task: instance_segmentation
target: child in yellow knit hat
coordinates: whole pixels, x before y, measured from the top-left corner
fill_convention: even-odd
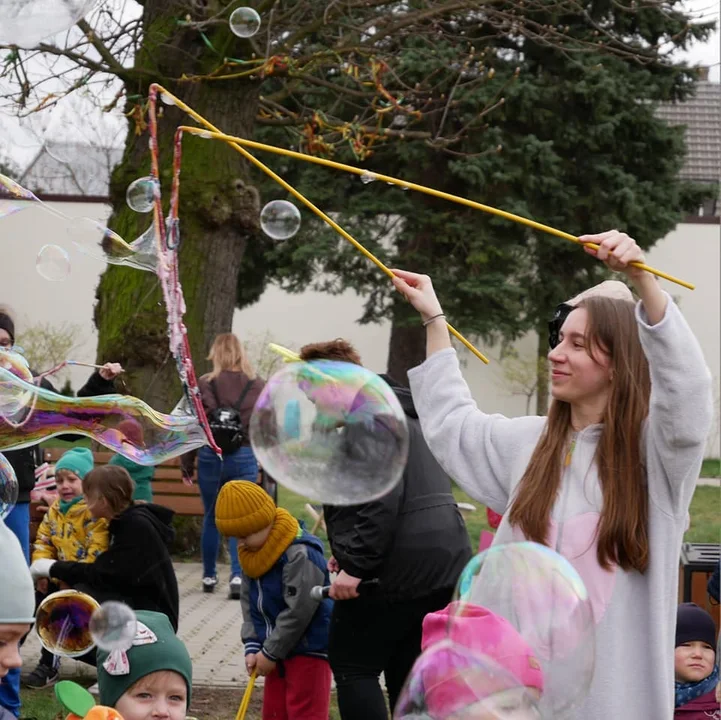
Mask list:
[[[328,720],[331,674],[327,658],[329,625],[332,606],[332,600],[314,600],[309,593],[313,587],[330,584],[321,541],[301,528],[297,520],[282,508],[277,508],[268,494],[260,487],[248,481],[230,481],[222,487],[216,502],[216,526],[224,536],[238,538],[238,555],[242,571],[241,602],[243,614],[242,636],[247,670],[266,677],[264,689],[263,720],[281,716],[291,720]]]

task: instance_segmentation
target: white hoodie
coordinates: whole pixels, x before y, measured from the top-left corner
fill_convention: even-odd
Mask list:
[[[549,527],[548,543],[572,563],[586,584],[597,623],[595,673],[587,699],[572,717],[582,720],[672,720],[674,703],[674,646],[680,548],[686,525],[686,517],[698,477],[713,416],[711,378],[698,343],[676,305],[669,299],[664,318],[654,326],[648,325],[641,302],[636,309],[640,339],[650,367],[651,399],[643,436],[648,479],[650,563],[645,574],[616,568],[607,572],[597,562],[596,530],[602,507],[602,494],[594,458],[602,425],[592,425],[578,433],[570,464],[565,469]],[[484,414],[476,405],[463,378],[455,351],[445,348],[408,373],[413,396],[428,446],[444,469],[470,495],[504,516],[493,543],[506,543],[525,539],[519,530],[510,526],[506,513],[547,420],[538,416],[514,418]]]

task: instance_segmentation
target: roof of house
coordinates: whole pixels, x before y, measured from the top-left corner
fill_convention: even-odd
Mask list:
[[[20,184],[39,195],[46,195],[75,197],[84,196],[108,198],[109,194],[109,181],[112,170],[122,157],[123,149],[116,147],[108,147],[79,143],[52,143],[41,148],[19,179]]]
[[[682,103],[664,104],[658,110],[658,115],[674,125],[686,125],[687,156],[681,173],[682,178],[704,183],[719,183],[721,179],[721,84],[702,80],[697,86],[697,91],[694,97]]]

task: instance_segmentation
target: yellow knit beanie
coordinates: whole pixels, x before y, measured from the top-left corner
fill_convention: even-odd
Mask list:
[[[216,518],[216,525],[220,533],[227,537],[246,537],[273,524],[276,516],[276,507],[272,499],[264,489],[252,482],[243,480],[229,481],[222,486],[217,498],[215,514]]]

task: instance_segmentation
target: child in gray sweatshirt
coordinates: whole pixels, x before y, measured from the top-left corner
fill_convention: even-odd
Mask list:
[[[508,543],[527,539],[518,524],[509,519],[515,503],[541,501],[544,494],[551,497],[545,542],[572,563],[584,581],[590,597],[596,626],[595,672],[588,695],[572,717],[578,720],[673,719],[673,653],[680,547],[712,420],[711,378],[698,343],[676,305],[651,275],[629,264],[643,261],[641,250],[629,236],[613,231],[580,239],[598,244],[597,257],[613,269],[625,271],[642,300],[635,308],[635,323],[626,300],[590,300],[570,312],[561,329],[559,345],[549,354],[554,402],[548,418],[535,416],[510,419],[483,413],[476,405],[463,378],[429,277],[398,271],[394,283],[421,314],[427,329],[428,359],[408,375],[427,444],[445,470],[465,491],[503,516],[494,543]],[[604,436],[640,407],[649,409],[638,420],[637,504],[647,552],[626,553],[623,568],[618,557],[602,563],[598,539],[605,512],[620,511],[605,506],[598,457],[609,449]],[[565,403],[569,420],[556,466],[557,477],[548,476],[549,491],[524,498],[521,480],[536,460],[537,445],[548,440],[544,431]],[[626,338],[611,324],[612,348],[593,347],[594,306],[626,319]],[[620,345],[639,342],[648,367],[636,377],[618,358],[630,358]],[[613,383],[625,383],[637,407],[624,406],[613,393]],[[632,488],[616,485],[618,506],[633,497]],[[610,465],[621,475],[629,470],[613,465],[614,453],[623,451],[614,445],[610,451]],[[615,417],[606,414],[608,399],[615,396]],[[620,536],[615,547],[624,547]]]

